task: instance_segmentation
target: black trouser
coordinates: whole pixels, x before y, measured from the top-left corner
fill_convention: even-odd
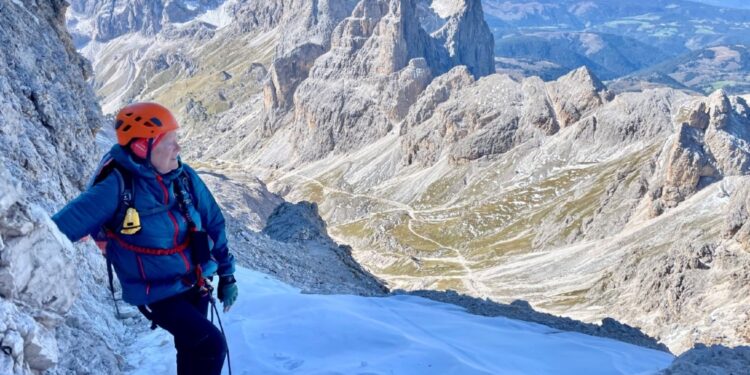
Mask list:
[[[177,350],[177,375],[195,374],[206,375],[220,375],[227,349],[225,341],[220,331],[207,318],[210,294],[201,295],[196,287],[186,292],[154,303],[148,306],[152,313],[153,322],[168,331],[174,336],[175,346]]]

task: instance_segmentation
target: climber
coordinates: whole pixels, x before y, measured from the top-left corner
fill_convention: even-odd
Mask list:
[[[234,277],[234,257],[228,252],[224,218],[220,209],[209,190],[194,170],[179,160],[180,149],[177,137],[178,123],[168,109],[156,103],[137,103],[126,106],[117,114],[115,124],[117,142],[105,156],[89,188],[54,215],[52,220],[72,242],[90,234],[96,239],[106,239],[106,256],[110,272],[113,267],[121,284],[123,300],[138,307],[151,321],[173,334],[177,354],[177,374],[220,374],[227,351],[225,338],[207,317],[209,302],[213,302],[211,280],[218,274],[218,296],[226,313],[236,300],[238,292]]]

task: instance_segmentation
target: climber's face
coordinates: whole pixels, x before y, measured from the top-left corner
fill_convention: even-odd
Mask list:
[[[161,140],[154,147],[151,154],[151,163],[158,172],[162,174],[165,174],[177,168],[179,164],[177,159],[181,150],[181,148],[178,142],[178,137],[176,131],[172,131],[165,134]]]

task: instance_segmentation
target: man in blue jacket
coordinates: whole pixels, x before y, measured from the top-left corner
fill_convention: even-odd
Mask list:
[[[227,312],[236,299],[238,294],[234,276],[234,258],[228,251],[224,219],[219,207],[205,184],[193,170],[179,159],[180,147],[177,140],[178,123],[168,109],[156,103],[137,103],[126,106],[117,114],[115,126],[118,140],[103,161],[94,184],[51,218],[72,242],[91,234],[106,240],[106,255],[121,283],[123,300],[140,308],[154,323],[170,332],[176,341],[178,374],[220,374],[226,352],[226,344],[222,334],[207,318],[211,289],[206,279],[219,275],[218,296]]]

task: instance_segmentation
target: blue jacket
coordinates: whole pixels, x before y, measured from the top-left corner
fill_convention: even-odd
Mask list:
[[[108,225],[112,232],[107,243],[106,251],[122,286],[124,301],[134,305],[149,304],[187,290],[196,280],[195,267],[191,260],[191,250],[189,246],[184,250],[166,255],[155,255],[137,250],[145,248],[151,252],[162,249],[166,250],[178,248],[188,239],[188,224],[177,203],[173,185],[184,169],[191,181],[194,202],[190,215],[197,227],[207,232],[210,239],[211,259],[202,265],[203,275],[207,277],[217,273],[221,276],[234,274],[234,258],[228,251],[225,230],[225,221],[220,209],[209,190],[193,169],[182,163],[174,171],[161,175],[147,162],[138,162],[127,150],[115,144],[109,152],[114,161],[130,172],[133,180],[134,200],[133,205],[140,214],[141,230],[132,235],[120,234],[119,222]],[[52,217],[59,228],[71,241],[76,241],[90,234],[95,234],[115,217],[121,203],[122,181],[114,171],[103,180],[86,190]]]

